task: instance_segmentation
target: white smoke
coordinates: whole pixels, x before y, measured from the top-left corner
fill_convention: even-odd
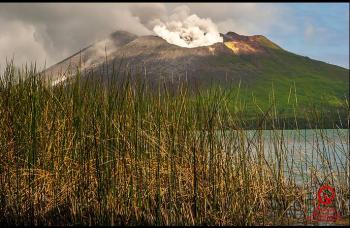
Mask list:
[[[93,55],[89,56],[89,59],[84,63],[85,67],[88,67],[92,65],[93,64],[97,64],[97,63],[105,60],[112,52],[116,50],[116,48],[113,42],[110,38],[106,38],[106,39],[100,41],[96,43],[91,47],[91,51],[93,52]]]
[[[96,42],[93,46],[89,47],[88,52],[88,59],[84,60],[80,63],[76,65],[75,66],[75,67],[79,67],[79,70],[82,71],[88,68],[96,66],[105,61],[106,61],[111,53],[117,49],[117,48],[114,44],[112,39],[111,38],[107,38]],[[76,71],[73,70],[70,74],[59,77],[55,80],[52,81],[51,85],[54,86],[64,83],[66,80],[72,78],[75,74]]]
[[[220,35],[217,27],[210,18],[200,18],[195,14],[189,15],[189,7],[179,7],[174,10],[174,14],[170,16],[168,21],[166,23],[160,22],[160,24],[155,26],[153,30],[156,34],[164,39],[169,43],[177,45],[182,47],[191,48],[202,46],[208,46],[218,42],[223,42],[223,39]]]

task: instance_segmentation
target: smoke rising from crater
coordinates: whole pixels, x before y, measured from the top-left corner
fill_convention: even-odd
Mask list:
[[[153,30],[156,34],[164,39],[169,43],[183,47],[192,48],[202,46],[208,46],[218,42],[223,42],[223,38],[221,37],[217,27],[210,18],[201,18],[195,14],[189,15],[189,8],[186,6],[182,6],[174,9],[174,14],[170,16],[168,22],[159,22],[159,25],[154,26]]]

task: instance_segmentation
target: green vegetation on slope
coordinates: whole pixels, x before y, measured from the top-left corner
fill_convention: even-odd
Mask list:
[[[349,70],[333,65],[328,64],[290,53],[281,49],[271,50],[269,54],[266,58],[246,55],[247,56],[236,56],[230,60],[232,67],[236,67],[238,75],[249,72],[250,77],[241,78],[241,84],[235,82],[231,87],[235,89],[240,88],[239,92],[240,104],[245,104],[247,106],[233,107],[236,111],[240,110],[245,112],[247,116],[254,116],[257,111],[261,110],[267,111],[273,101],[280,115],[291,118],[296,114],[298,116],[311,108],[322,109],[335,115],[334,118],[340,118],[336,115],[339,108],[347,106],[349,98]],[[221,60],[226,62],[227,58],[222,57]],[[341,115],[346,117],[346,112]],[[232,96],[232,100],[238,99]]]

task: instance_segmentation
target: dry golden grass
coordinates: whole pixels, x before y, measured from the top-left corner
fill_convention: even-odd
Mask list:
[[[108,89],[96,83],[91,84],[78,81],[68,85],[49,88],[30,76],[27,81],[16,84],[1,83],[0,88],[0,211],[0,222],[6,224],[28,224],[67,225],[71,224],[102,225],[257,225],[291,224],[305,217],[307,193],[313,190],[308,179],[297,182],[297,177],[311,175],[300,171],[285,173],[285,168],[299,165],[295,159],[297,155],[287,158],[292,152],[286,146],[289,142],[277,130],[273,130],[277,136],[271,143],[275,149],[269,152],[273,157],[269,156],[264,145],[263,130],[257,129],[252,139],[243,128],[234,127],[243,120],[229,110],[222,90],[209,95],[215,99],[207,100],[205,96],[193,97],[187,96],[186,89],[173,98],[165,93],[157,95],[146,90],[135,89],[126,82],[121,87]],[[346,195],[348,171],[336,166],[315,168],[314,178],[324,178],[339,189],[337,197],[339,209],[346,213]],[[268,118],[279,119],[268,111],[261,119],[262,124]],[[4,78],[11,79],[11,71],[7,69]],[[318,135],[318,141],[325,142],[324,136]],[[346,141],[345,148],[338,153],[347,154]],[[321,162],[327,165],[330,157]],[[30,71],[27,75],[36,75],[35,71]]]

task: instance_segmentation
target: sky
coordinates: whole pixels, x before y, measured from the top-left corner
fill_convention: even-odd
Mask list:
[[[49,66],[73,54],[90,44],[106,37],[111,33],[117,30],[124,30],[139,35],[147,35],[154,34],[153,29],[159,22],[166,22],[174,12],[180,13],[184,10],[201,18],[210,18],[217,26],[220,32],[225,33],[229,31],[233,31],[243,35],[255,35],[259,34],[265,36],[286,50],[308,57],[344,67],[349,69],[349,3],[0,3],[0,69],[8,59],[14,58],[16,64],[35,62],[40,66]]]

